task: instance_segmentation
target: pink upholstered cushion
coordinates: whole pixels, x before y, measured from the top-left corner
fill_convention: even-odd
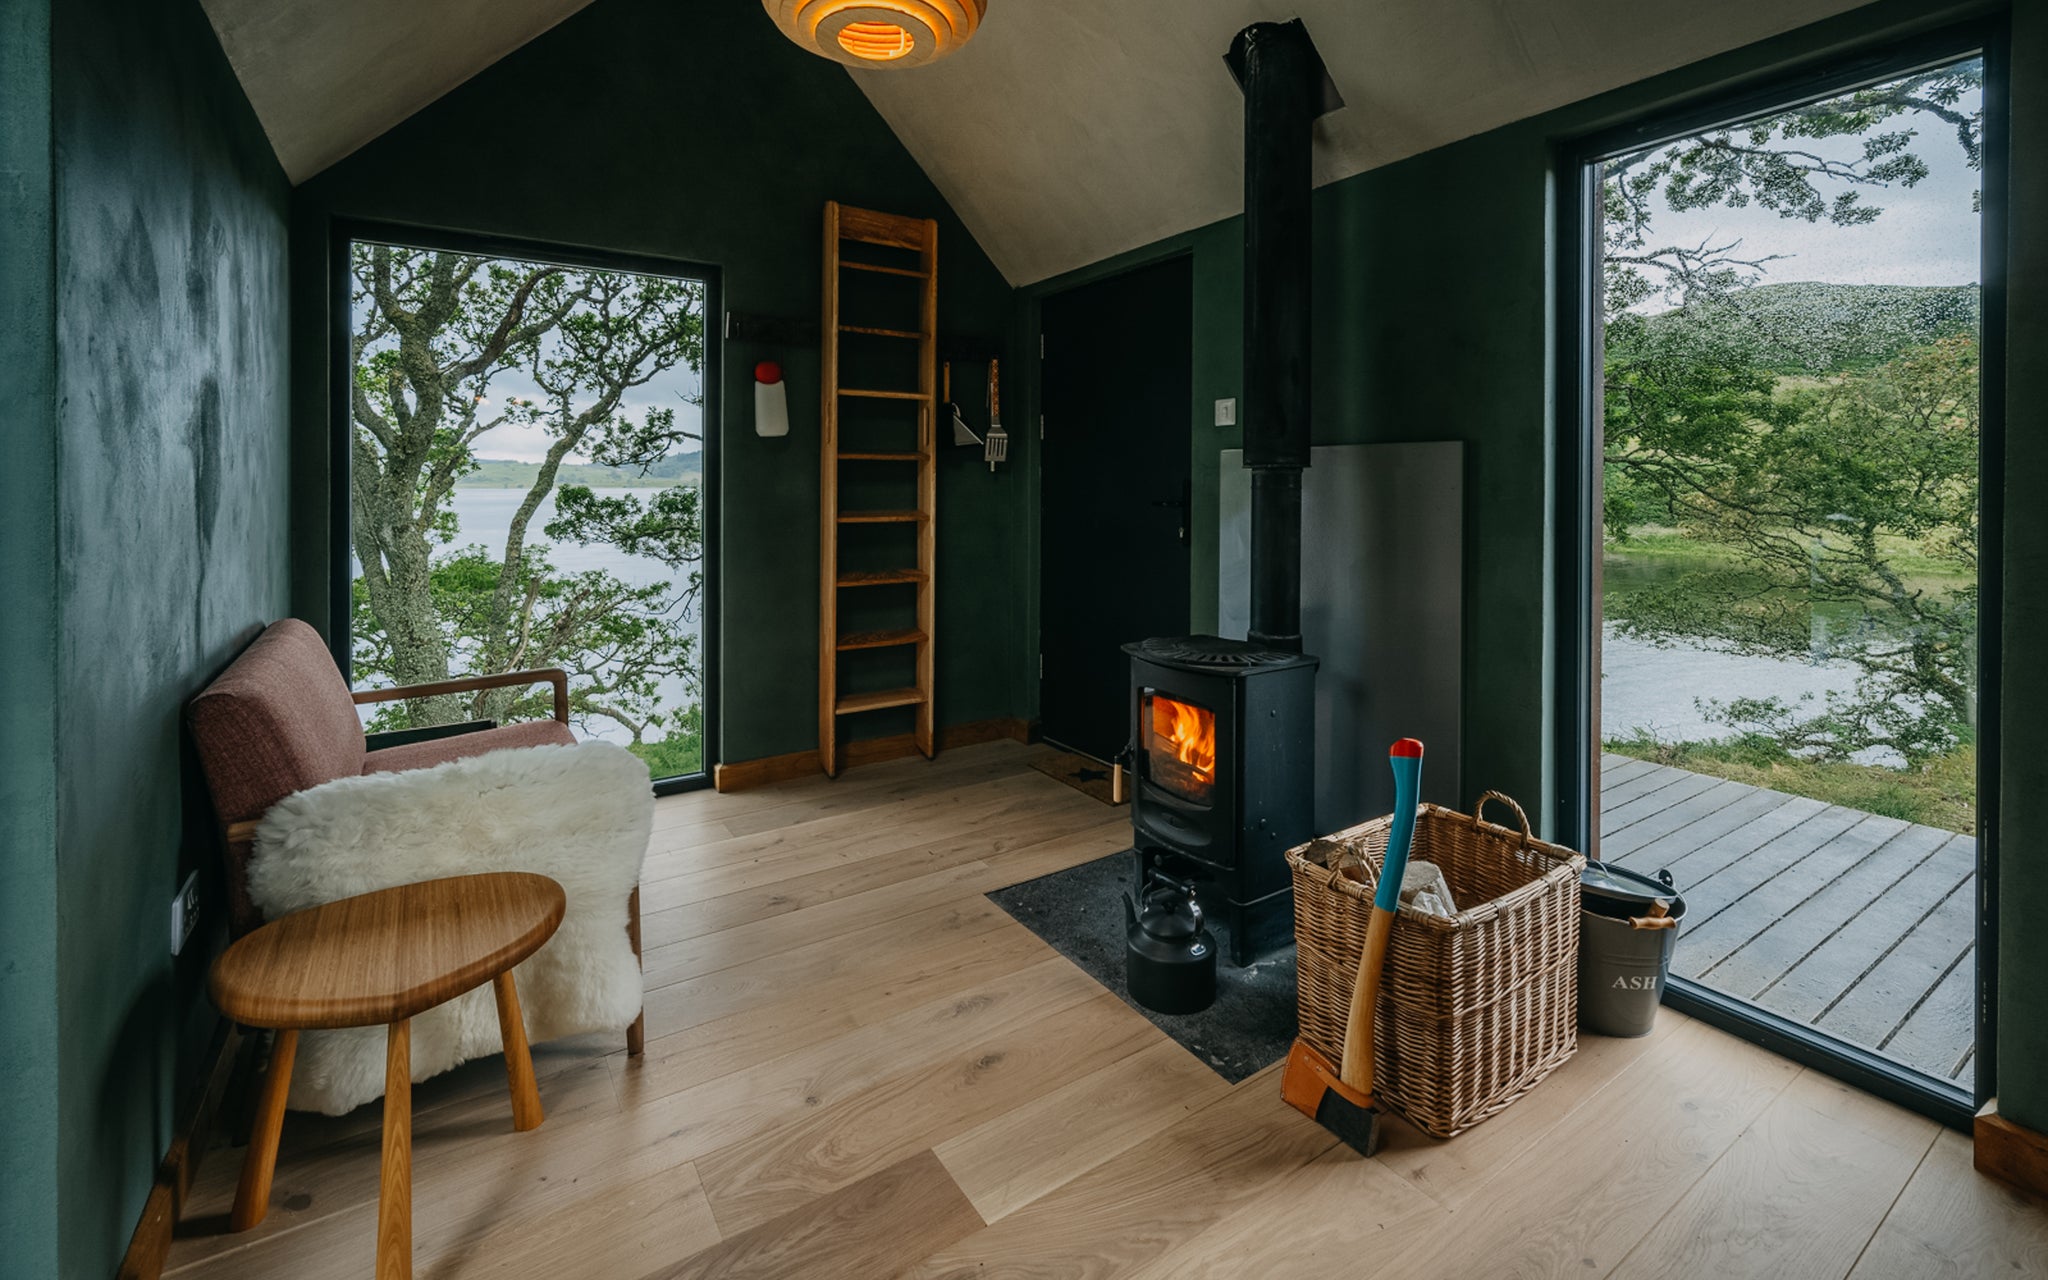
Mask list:
[[[323,640],[311,626],[293,618],[271,624],[187,710],[203,768],[221,820],[230,823],[256,818],[283,797],[338,777],[360,774],[365,754],[362,725],[346,685]]]
[[[568,727],[557,721],[550,719],[526,722],[366,752],[361,773],[396,772],[423,768],[502,749],[576,743],[577,739]]]

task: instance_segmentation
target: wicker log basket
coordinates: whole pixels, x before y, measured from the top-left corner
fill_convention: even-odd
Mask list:
[[[1375,1092],[1382,1104],[1428,1135],[1449,1138],[1508,1107],[1572,1055],[1576,1048],[1579,891],[1584,858],[1574,851],[1534,839],[1523,810],[1506,796],[1488,791],[1472,816],[1428,803],[1419,806],[1412,858],[1438,864],[1461,911],[1449,918],[1402,907],[1393,925],[1376,1019]],[[1286,854],[1292,871],[1299,959],[1300,1035],[1333,1063],[1342,1059],[1349,1005],[1391,820],[1384,817],[1299,846]],[[1514,812],[1516,829],[1482,820],[1488,800],[1498,800]]]

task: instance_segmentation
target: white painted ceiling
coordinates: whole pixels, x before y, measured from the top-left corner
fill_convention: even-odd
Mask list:
[[[849,71],[1012,283],[1027,284],[1235,213],[1242,207],[1242,100],[1221,59],[1233,34],[1254,20],[1304,18],[1348,106],[1318,124],[1317,182],[1326,183],[1851,9],[1864,0],[990,0],[988,16],[972,43],[942,62],[908,71]],[[591,0],[202,0],[287,173],[298,182],[334,163]],[[768,23],[755,0],[674,0],[743,5]]]
[[[986,20],[970,45],[944,61],[906,73],[850,72],[998,265],[1014,284],[1031,283],[1242,210],[1242,98],[1221,58],[1235,33],[1253,21],[1304,18],[1347,105],[1318,123],[1316,181],[1327,183],[1854,8],[1864,0],[991,0]]]
[[[330,166],[590,2],[586,0],[200,0],[287,176],[296,184]]]

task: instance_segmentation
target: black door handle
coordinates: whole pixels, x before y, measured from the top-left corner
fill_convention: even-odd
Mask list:
[[[1183,482],[1181,496],[1177,499],[1154,500],[1150,505],[1156,508],[1168,508],[1178,510],[1178,539],[1184,547],[1191,544],[1190,532],[1192,497],[1191,493],[1192,483],[1191,478]]]

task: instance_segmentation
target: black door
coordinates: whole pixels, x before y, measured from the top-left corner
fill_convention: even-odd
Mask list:
[[[1185,634],[1189,625],[1192,261],[1181,257],[1047,297],[1040,308],[1045,347],[1041,378],[1043,411],[1041,608],[1042,642],[1041,725],[1045,738],[1102,759],[1121,751],[1129,735],[1128,662],[1119,645],[1151,636]]]

